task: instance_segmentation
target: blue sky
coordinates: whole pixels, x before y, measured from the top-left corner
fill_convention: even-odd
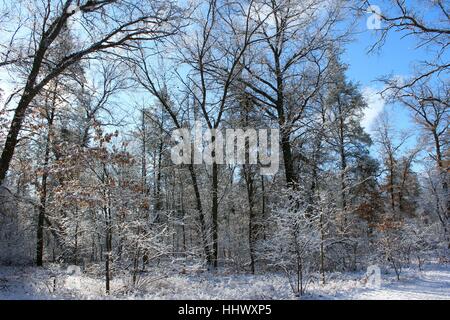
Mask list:
[[[368,53],[369,48],[375,43],[378,38],[376,31],[367,29],[365,19],[360,19],[358,28],[362,31],[355,36],[355,40],[346,46],[346,50],[343,56],[343,61],[349,65],[347,73],[348,78],[353,81],[359,83],[361,88],[369,103],[369,107],[366,113],[366,118],[363,124],[369,132],[372,124],[378,114],[384,109],[395,111],[391,114],[396,118],[393,121],[398,129],[405,129],[411,126],[411,117],[407,110],[401,106],[397,105],[386,105],[380,96],[376,95],[383,86],[377,79],[385,75],[406,76],[411,74],[414,64],[426,58],[427,54],[426,49],[417,49],[415,40],[411,37],[403,37],[398,33],[391,33],[382,47],[374,52]]]
[[[363,125],[369,133],[371,125],[378,114],[385,108],[389,110],[394,109],[393,120],[397,128],[403,129],[409,127],[412,120],[407,110],[400,106],[395,106],[385,105],[383,100],[375,93],[383,87],[376,79],[385,75],[408,76],[411,72],[414,63],[421,60],[425,60],[427,53],[424,49],[415,49],[416,44],[413,37],[402,38],[402,35],[398,33],[391,33],[383,47],[378,52],[368,53],[368,48],[376,42],[378,36],[376,31],[367,29],[366,20],[371,15],[367,13],[366,17],[362,17],[357,28],[360,32],[354,36],[355,40],[347,45],[342,60],[349,65],[347,73],[349,79],[360,84],[360,86],[369,104],[363,124]],[[127,100],[127,105],[132,106],[136,103],[128,95]],[[7,75],[0,71],[0,78]],[[5,82],[3,89],[9,89]],[[381,4],[385,0],[379,0]],[[136,92],[132,95],[136,97]],[[383,6],[380,4],[382,11]]]

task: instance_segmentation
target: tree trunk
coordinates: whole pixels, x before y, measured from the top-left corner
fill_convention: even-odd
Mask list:
[[[198,212],[199,216],[202,242],[204,251],[208,264],[212,264],[212,259],[208,244],[207,233],[207,229],[204,215],[201,201],[199,189],[196,175],[193,164],[189,164],[189,170],[191,177],[192,183],[194,190],[196,204],[196,208]]]
[[[253,275],[255,272],[255,255],[254,244],[256,235],[255,223],[254,192],[254,186],[252,174],[251,169],[248,165],[244,164],[243,166],[244,172],[247,191],[247,195],[249,204],[249,215],[248,236],[249,248],[250,264],[250,268]]]
[[[450,249],[450,237],[448,229],[449,228],[450,212],[450,198],[448,184],[448,169],[442,158],[441,145],[438,135],[435,128],[432,132],[435,144],[437,165],[440,171],[440,176],[442,183],[442,187],[445,199],[446,199],[446,206],[445,211],[443,216],[444,224],[444,235],[446,239],[447,243],[447,248]]]
[[[265,188],[264,177],[265,176],[261,175],[261,195],[262,199],[261,204],[262,208],[261,209],[262,211],[261,216],[263,220],[264,218],[264,222],[262,226],[263,230],[263,240],[266,240],[266,211],[265,206],[266,208],[266,201]]]
[[[391,153],[389,156],[389,182],[388,191],[390,195],[391,207],[394,214],[395,212],[395,203],[394,180],[394,173],[395,175],[394,169],[394,161],[393,156]]]
[[[214,153],[213,158],[214,160],[212,166],[212,238],[213,244],[212,257],[213,267],[216,269],[218,265],[218,166],[215,160]]]
[[[285,176],[287,185],[292,188],[296,188],[297,183],[298,183],[294,168],[291,143],[290,140],[290,134],[283,129],[281,131],[281,145],[283,156],[284,165],[285,171]]]
[[[320,245],[320,271],[322,284],[325,284],[325,269],[324,265],[325,255],[324,240],[325,242],[324,222],[324,217],[323,212],[321,212],[320,219]]]
[[[341,191],[341,207],[343,218],[342,232],[344,230],[346,223],[346,218],[347,220],[346,213],[347,206],[346,187],[346,175],[347,161],[345,149],[345,131],[344,120],[341,107],[339,104],[339,143],[340,165],[340,169]]]
[[[110,290],[110,279],[111,281],[110,265],[112,246],[112,238],[111,219],[111,215],[110,208],[103,207],[104,212],[106,225],[105,244],[106,249],[105,268],[105,284],[106,294],[108,294],[109,296]]]
[[[42,33],[37,50],[34,56],[32,67],[29,74],[21,97],[16,108],[4,146],[0,159],[0,186],[4,183],[18,140],[18,136],[20,132],[25,115],[28,108],[33,99],[46,84],[52,79],[59,75],[64,70],[57,70],[40,82],[36,84],[40,70],[47,51],[50,46],[59,34],[64,26],[68,16],[67,11],[70,1],[67,1],[63,6],[62,10],[63,14],[55,19],[53,23]]]
[[[37,232],[36,255],[36,266],[43,266],[44,239],[44,228],[46,208],[47,190],[48,169],[50,154],[50,146],[52,137],[52,132],[56,102],[56,90],[57,86],[55,85],[50,113],[47,114],[47,121],[48,127],[45,148],[44,160],[43,165],[43,172],[41,182],[40,202],[38,218]],[[48,99],[46,98],[46,108]]]
[[[18,140],[18,136],[21,129],[27,108],[29,104],[34,96],[29,94],[24,94],[19,102],[14,114],[1,156],[0,161],[0,185],[3,184],[7,174]]]

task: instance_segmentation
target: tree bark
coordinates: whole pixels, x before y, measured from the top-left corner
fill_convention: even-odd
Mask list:
[[[256,235],[255,224],[254,192],[254,183],[250,166],[245,164],[243,166],[244,172],[247,191],[247,195],[249,206],[249,213],[248,236],[249,248],[250,264],[250,268],[253,275],[255,272],[255,251],[254,244]]]
[[[105,263],[105,286],[106,294],[110,294],[110,279],[111,281],[110,265],[112,246],[112,239],[111,218],[111,213],[110,208],[103,207],[104,212],[106,228],[105,241],[106,254]]]
[[[213,267],[216,269],[218,265],[218,166],[215,160],[215,157],[213,153],[213,158],[214,160],[212,166],[212,239],[213,243],[212,258]]]
[[[36,256],[36,266],[43,266],[44,238],[44,229],[46,209],[47,191],[48,168],[50,155],[50,148],[53,125],[55,108],[56,104],[56,85],[55,85],[52,102],[51,109],[49,114],[47,114],[47,124],[48,124],[44,158],[43,167],[43,172],[41,180],[40,204],[39,209],[37,231]],[[48,100],[46,99],[46,105]],[[45,107],[47,108],[47,104]]]
[[[193,164],[189,164],[189,170],[191,177],[192,183],[194,190],[196,204],[196,208],[199,215],[201,236],[202,239],[204,252],[207,260],[207,263],[210,264],[212,263],[212,259],[211,254],[209,248],[207,234],[207,229],[201,199],[196,175]]]

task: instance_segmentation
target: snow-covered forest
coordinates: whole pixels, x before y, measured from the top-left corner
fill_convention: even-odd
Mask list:
[[[239,0],[47,0],[0,0],[0,299],[104,298],[185,299],[450,299],[450,201],[449,194],[450,2],[442,0]],[[383,70],[354,68],[358,60],[383,58]],[[354,48],[359,38],[367,43],[362,54]],[[391,72],[403,60],[408,60],[406,71]],[[404,44],[408,42],[407,55],[398,56]]]

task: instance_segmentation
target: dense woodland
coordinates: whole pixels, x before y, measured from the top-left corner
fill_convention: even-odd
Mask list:
[[[99,269],[109,293],[111,277],[126,273],[136,284],[142,274],[162,265],[182,273],[215,272],[221,269],[252,273],[283,272],[296,294],[303,294],[309,281],[326,282],[328,271],[357,271],[374,264],[393,270],[400,279],[402,268],[431,259],[448,262],[450,245],[449,152],[449,3],[445,1],[383,1],[383,11],[376,15],[382,26],[374,31],[378,38],[367,54],[377,54],[391,33],[400,33],[428,50],[428,60],[416,62],[407,78],[390,75],[376,80],[386,104],[385,111],[377,118],[370,132],[360,124],[369,105],[359,84],[348,79],[342,56],[346,44],[351,42],[361,20],[368,18],[369,1],[335,0],[200,0],[174,2],[150,0],[91,0],[1,1],[0,22],[0,155],[0,264],[77,265],[86,270]],[[229,128],[279,129],[280,168],[275,175],[261,175],[261,164],[174,164],[171,159],[172,133],[175,129],[192,128],[199,120],[205,129],[225,130]],[[414,130],[400,130],[392,120],[390,105],[408,110]]]

